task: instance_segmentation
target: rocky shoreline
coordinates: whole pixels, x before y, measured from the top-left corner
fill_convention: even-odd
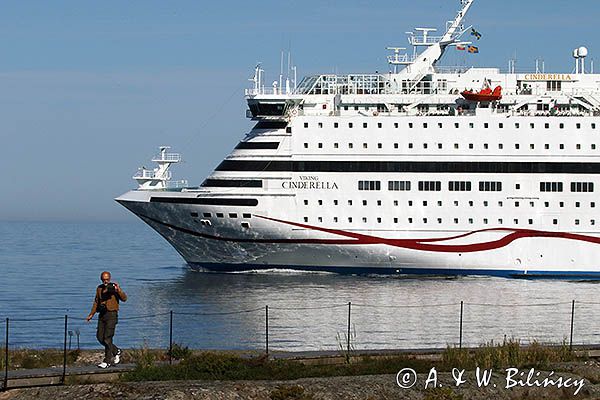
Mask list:
[[[452,373],[439,373],[437,377],[438,388],[434,390],[424,390],[424,384],[429,376],[422,374],[417,375],[417,384],[405,390],[398,386],[395,375],[380,375],[299,379],[291,381],[175,381],[153,382],[125,382],[94,384],[76,384],[54,387],[45,387],[22,389],[14,389],[0,394],[0,400],[27,400],[31,399],[48,400],[86,400],[90,399],[151,400],[159,399],[176,400],[201,399],[206,400],[232,400],[236,399],[269,400],[299,399],[308,400],[330,400],[338,399],[359,400],[392,399],[425,400],[464,399],[482,400],[497,399],[502,400],[525,399],[569,399],[575,397],[581,399],[600,399],[600,385],[585,378],[583,386],[576,396],[574,396],[575,387],[521,387],[505,388],[506,378],[504,371],[494,372],[490,383],[484,387],[478,387],[473,374],[468,371],[464,374],[467,381],[457,388]],[[561,370],[570,372],[558,372],[553,376],[580,380],[584,376],[598,376],[600,372],[600,364],[593,362],[562,365]],[[548,376],[549,372],[541,372],[541,378]]]

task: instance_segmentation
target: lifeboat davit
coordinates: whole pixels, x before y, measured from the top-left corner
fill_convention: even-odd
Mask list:
[[[501,92],[502,90],[501,86],[497,86],[493,91],[489,88],[485,88],[478,92],[474,92],[470,90],[465,90],[460,94],[467,100],[481,102],[487,102],[501,100],[502,96]]]

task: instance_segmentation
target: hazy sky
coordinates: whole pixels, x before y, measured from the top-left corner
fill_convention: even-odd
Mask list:
[[[299,75],[323,72],[360,72],[387,71],[385,46],[407,45],[405,32],[416,26],[443,27],[459,7],[459,0],[299,1],[282,0],[240,1],[2,1],[0,6],[0,131],[2,184],[0,188],[0,220],[131,220],[135,219],[112,199],[137,185],[131,178],[139,165],[151,166],[150,158],[164,143],[183,153],[186,162],[174,169],[175,178],[185,178],[198,185],[252,126],[246,118],[243,94],[257,62],[262,62],[269,80],[277,79],[281,50],[291,50]],[[483,35],[478,56],[452,51],[441,63],[506,67],[509,57],[518,56],[517,68],[533,69],[535,58],[544,58],[547,72],[570,72],[574,65],[570,53],[576,46],[587,45],[592,59],[600,49],[599,0],[477,0],[468,19]]]

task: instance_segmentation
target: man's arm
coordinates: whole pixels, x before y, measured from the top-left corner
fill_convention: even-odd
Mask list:
[[[127,301],[127,296],[125,292],[122,289],[119,284],[115,283],[115,286],[118,297],[119,295],[119,300],[124,302]]]
[[[87,321],[90,321],[93,317],[97,310],[97,308],[99,300],[99,291],[97,288],[95,298],[93,303],[92,308],[89,314],[86,318]]]

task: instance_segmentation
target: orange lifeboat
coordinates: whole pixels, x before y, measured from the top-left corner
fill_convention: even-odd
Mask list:
[[[487,102],[501,100],[502,96],[501,92],[502,90],[501,86],[497,86],[493,91],[488,87],[485,88],[478,92],[474,92],[470,90],[465,90],[460,94],[467,100],[481,102]]]

